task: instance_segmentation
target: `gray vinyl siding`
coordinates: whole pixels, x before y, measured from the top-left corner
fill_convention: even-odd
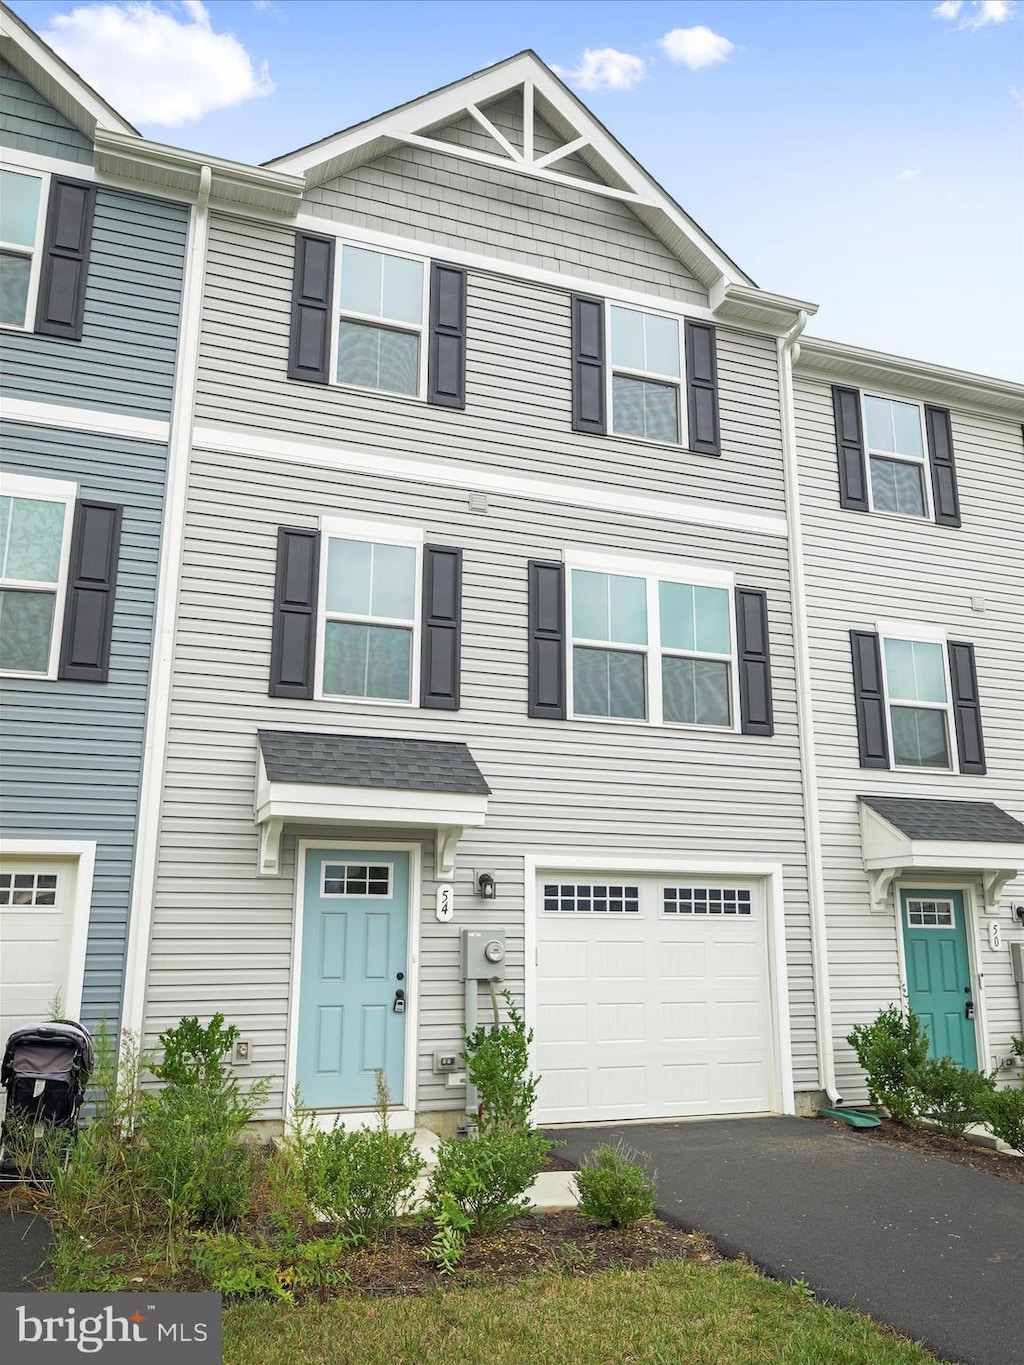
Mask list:
[[[147,1037],[190,1010],[220,1008],[255,1042],[253,1073],[272,1077],[268,1113],[280,1112],[286,1048],[294,895],[294,848],[301,831],[286,827],[280,877],[259,878],[253,806],[259,726],[465,740],[493,790],[485,829],[467,831],[457,853],[455,922],[438,925],[433,915],[433,834],[426,839],[420,948],[419,1110],[459,1107],[463,1097],[430,1072],[433,1050],[459,1042],[462,1004],[458,967],[458,930],[482,919],[473,874],[486,868],[498,881],[499,897],[485,917],[508,928],[510,987],[521,996],[523,975],[523,854],[585,849],[602,854],[759,858],[784,863],[790,1002],[798,1085],[817,1082],[806,882],[786,550],[780,539],[713,531],[490,494],[487,513],[470,512],[465,492],[252,457],[224,457],[196,451],[193,456],[148,997]],[[526,561],[558,555],[568,546],[602,547],[657,558],[675,557],[734,568],[739,582],[768,589],[777,731],[772,739],[621,724],[533,721],[526,716],[527,658]],[[277,526],[313,526],[323,513],[394,521],[423,529],[429,541],[464,547],[462,709],[454,714],[340,700],[284,701],[267,697]],[[344,831],[315,835],[344,845]]]
[[[25,151],[80,164],[92,165],[93,149],[91,142],[35,89],[30,83],[5,60],[0,57],[0,145],[15,151]]]
[[[189,211],[185,205],[103,187],[98,192],[87,284],[83,336],[79,342],[25,332],[0,332],[0,394],[147,417],[168,418],[171,409],[178,338],[178,324]]]
[[[857,794],[989,800],[1024,820],[1024,607],[1019,556],[1020,527],[1024,518],[1024,480],[1020,420],[989,418],[953,408],[952,426],[963,526],[956,530],[924,521],[842,510],[838,502],[837,463],[830,384],[797,376],[796,400],[816,742],[835,1039],[840,1090],[848,1101],[865,1099],[863,1080],[845,1036],[900,995],[896,913],[871,913],[862,859]],[[943,624],[952,638],[975,644],[988,772],[986,776],[859,768],[849,637],[850,628],[873,630],[878,620]],[[979,1064],[990,1066],[1009,1053],[1009,1036],[1022,1028],[1005,942],[1014,936],[1006,906],[1024,899],[1024,879],[1003,890],[1000,915],[1005,947],[996,954],[988,948],[987,917],[979,914],[976,947],[983,978],[992,1053]],[[929,886],[927,873],[916,884]]]
[[[2,427],[5,472],[77,482],[79,496],[117,503],[124,508],[113,623],[109,682],[105,684],[1,678],[2,717],[4,837],[96,840],[98,845],[85,970],[83,1019],[91,1027],[104,1018],[114,1028],[119,1018],[147,699],[166,462],[166,447],[140,441],[5,422]]]
[[[469,272],[466,410],[457,412],[412,399],[287,379],[288,338],[294,253],[293,232],[215,214],[211,229],[197,408],[197,420],[359,447],[397,449],[406,454],[540,475],[584,479],[589,483],[774,512],[784,511],[776,352],[773,339],[723,327],[717,329],[722,451],[717,458],[611,436],[595,437],[571,432],[570,297],[567,291],[488,272]]]

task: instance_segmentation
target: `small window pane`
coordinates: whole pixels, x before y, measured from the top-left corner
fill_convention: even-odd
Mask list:
[[[731,649],[729,594],[725,589],[698,586],[694,590],[696,625],[696,649],[702,652],[729,654]]]
[[[387,319],[419,325],[422,320],[423,290],[423,266],[421,262],[400,257],[384,256],[383,278],[382,316]]]
[[[730,723],[729,668],[727,664],[665,655],[662,660],[663,713],[666,723],[690,724],[728,727]]]
[[[646,370],[644,351],[644,315],[636,311],[613,306],[611,310],[611,357],[613,365],[621,365],[640,371]]]
[[[579,570],[573,570],[573,632],[575,637],[620,643],[643,644],[647,643],[646,584],[644,579]]]
[[[675,386],[634,379],[615,374],[613,378],[613,429],[615,433],[669,443],[679,443],[678,391]]]
[[[413,547],[380,543],[373,546],[371,611],[374,616],[413,620],[415,611],[415,582],[416,552]]]
[[[893,706],[891,712],[894,760],[897,764],[903,766],[946,768],[950,766],[945,711]]]
[[[409,700],[411,685],[411,631],[400,628],[376,627],[328,621],[325,628],[324,673],[323,689],[326,694],[387,699]]]
[[[340,382],[396,393],[417,395],[419,387],[419,336],[342,320],[339,327],[338,378]]]
[[[646,363],[642,368],[655,373],[678,377],[680,373],[679,340],[679,326],[675,320],[655,315],[645,315],[644,324],[646,347]]]
[[[574,687],[574,708],[577,714],[637,719],[644,719],[646,715],[645,660],[643,654],[575,647],[573,651]]]
[[[659,585],[659,606],[661,639],[663,647],[686,650],[695,650],[696,632],[694,614],[694,588],[690,585],[662,581]]]
[[[923,452],[920,409],[914,404],[893,401],[892,406],[894,438],[893,447],[896,453],[917,458],[923,458]]]
[[[66,508],[64,503],[40,499],[7,497],[0,499],[0,573],[4,578],[56,584],[59,576],[61,547]]]
[[[8,326],[23,326],[26,320],[27,302],[31,271],[31,261],[28,257],[2,252],[0,256],[0,324]]]
[[[867,443],[871,450],[895,453],[895,439],[892,420],[891,403],[887,400],[866,396],[864,401],[865,407]]]
[[[18,245],[31,248],[35,245],[36,239],[41,182],[40,178],[3,170],[0,174],[0,240],[12,245]]]
[[[415,576],[416,552],[412,547],[332,538],[329,542],[326,595],[327,611],[332,612],[412,620],[415,612]]]
[[[666,648],[725,654],[731,653],[729,595],[725,589],[661,582],[659,588],[661,635],[662,645]]]
[[[382,257],[380,253],[345,245],[342,254],[341,290],[340,301],[342,309],[377,317],[381,316],[382,274]]]
[[[373,545],[369,542],[331,538],[329,542],[326,591],[326,607],[328,611],[349,614],[370,615],[371,572]]]
[[[0,668],[13,671],[43,673],[48,670],[55,594],[11,591],[1,591],[0,596]]]
[[[925,516],[925,506],[921,466],[900,461],[895,461],[872,457],[870,461],[873,505],[876,510],[915,516]]]
[[[886,638],[885,643],[886,671],[890,698],[894,700],[942,703],[946,701],[945,666],[943,645],[934,642],[912,641]]]

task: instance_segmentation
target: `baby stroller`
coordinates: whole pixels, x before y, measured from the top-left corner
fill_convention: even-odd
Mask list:
[[[86,1083],[95,1062],[89,1030],[77,1022],[63,1020],[43,1023],[16,1030],[8,1038],[0,1072],[0,1084],[7,1092],[6,1111],[0,1137],[0,1179],[8,1181],[37,1178],[32,1169],[52,1149],[55,1138],[67,1154],[74,1141]]]

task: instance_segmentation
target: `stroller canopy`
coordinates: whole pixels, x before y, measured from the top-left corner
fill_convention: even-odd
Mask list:
[[[43,1080],[66,1080],[75,1072],[84,1079],[92,1072],[94,1057],[90,1033],[81,1025],[71,1021],[53,1021],[16,1030],[9,1036],[0,1073],[0,1085],[7,1086],[15,1077]]]

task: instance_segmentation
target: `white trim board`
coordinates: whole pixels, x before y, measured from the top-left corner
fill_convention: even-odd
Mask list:
[[[633,513],[649,518],[785,538],[787,534],[786,517],[781,514],[747,512],[709,503],[685,502],[679,499],[632,493],[621,488],[513,474],[466,464],[398,455],[370,447],[354,449],[320,442],[289,440],[240,429],[196,425],[193,448],[209,452],[257,456],[301,465],[391,477],[406,481],[469,490],[478,490],[561,505],[587,507],[603,511]]]
[[[124,437],[162,444],[167,444],[171,424],[165,420],[144,418],[125,414],[5,396],[0,403],[0,418],[17,422],[65,430],[80,431],[99,435]]]

